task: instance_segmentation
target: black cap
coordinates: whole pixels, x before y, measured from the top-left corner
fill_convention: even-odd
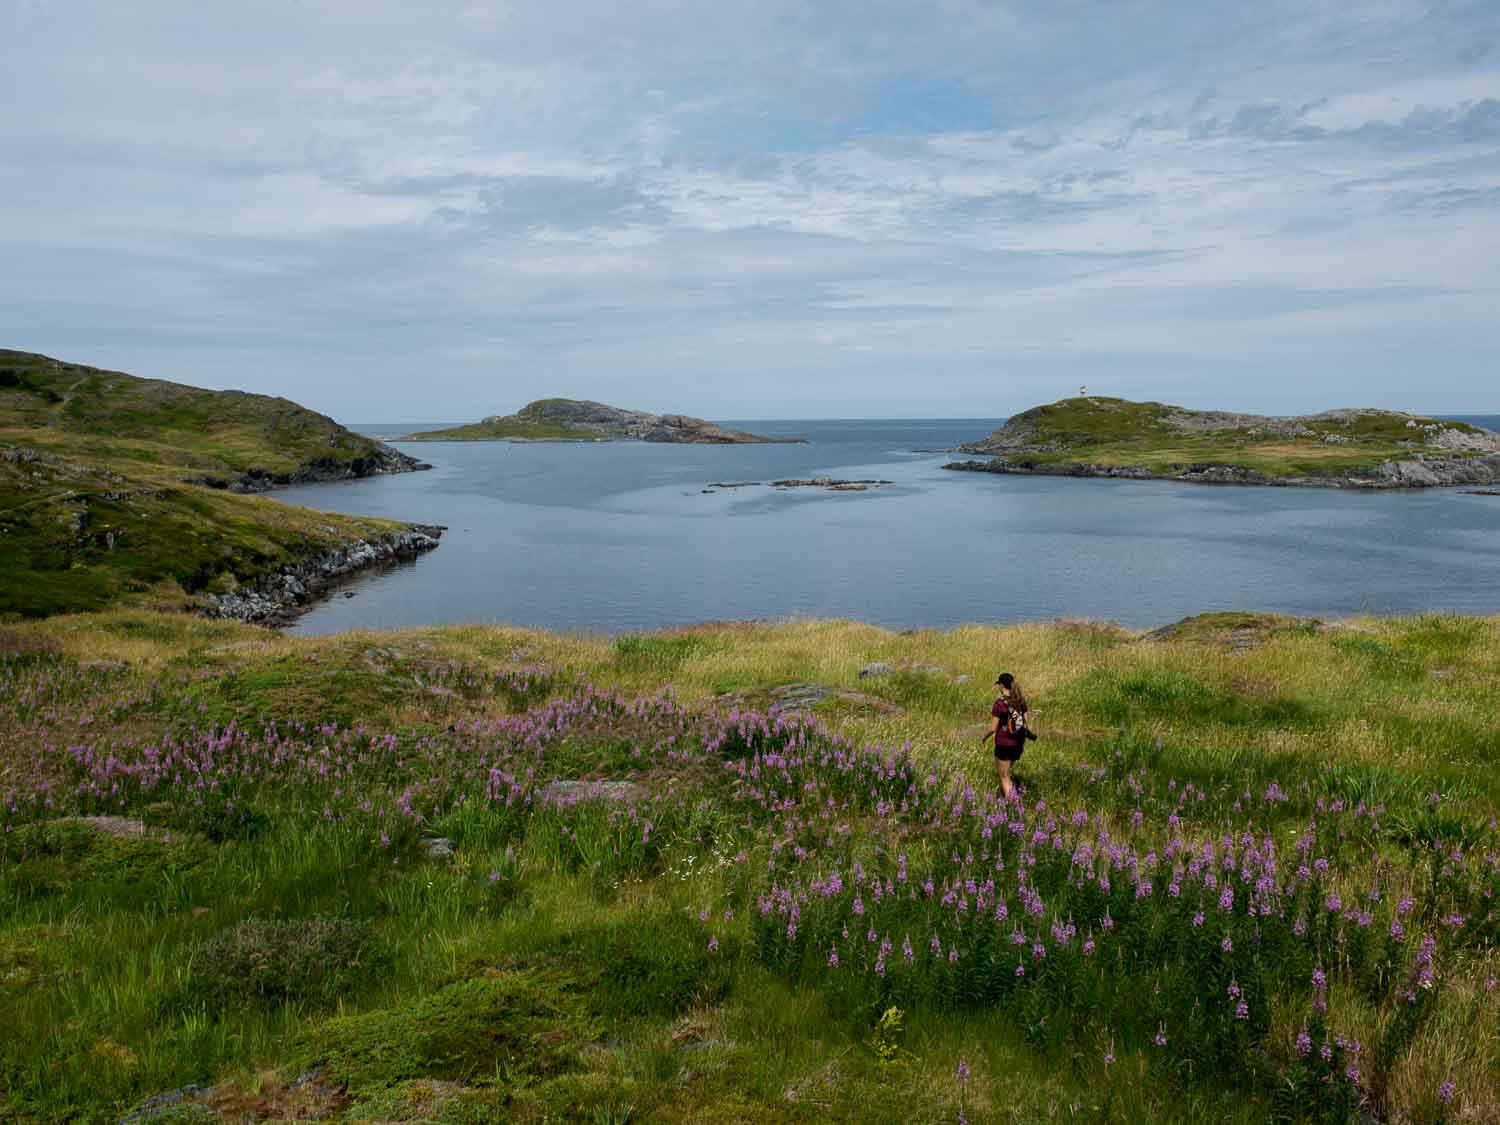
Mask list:
[[[1004,686],[1008,688],[1012,686],[1014,682],[1014,676],[1010,673],[1006,672],[1000,674],[995,681],[995,685]]]

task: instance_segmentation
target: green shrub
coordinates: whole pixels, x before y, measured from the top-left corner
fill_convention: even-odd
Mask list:
[[[484,977],[456,982],[394,1007],[333,1019],[312,1030],[303,1040],[307,1064],[322,1066],[330,1078],[345,1085],[355,1094],[383,1089],[412,1078],[463,1081],[481,1075],[515,1085],[529,1078],[563,1072],[576,1066],[578,1047],[596,1035],[569,980],[534,972],[490,970]]]
[[[326,1000],[353,990],[383,959],[368,922],[324,917],[277,922],[252,917],[220,932],[203,944],[192,961],[193,992],[214,1003]]]

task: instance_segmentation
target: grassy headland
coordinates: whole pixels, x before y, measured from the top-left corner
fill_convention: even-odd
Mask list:
[[[799,443],[801,439],[770,438],[722,427],[703,419],[682,415],[660,415],[618,408],[591,401],[560,398],[550,398],[533,401],[515,414],[490,416],[476,423],[406,435],[405,441],[596,441],[635,440],[663,443],[712,444],[752,444]]]
[[[1223,614],[1144,636],[1085,622],[897,634],[843,622],[719,626],[607,639],[475,627],[301,638],[178,616],[117,612],[19,625],[0,634],[0,775],[6,825],[0,840],[0,1115],[9,1121],[110,1120],[151,1094],[198,1084],[188,1098],[233,1121],[320,1114],[351,1120],[514,1121],[1006,1121],[1493,1121],[1500,1117],[1500,901],[1495,815],[1500,802],[1500,619],[1428,617],[1335,624]],[[995,670],[1021,676],[1043,736],[1022,759],[1023,800],[998,802],[980,734]],[[110,815],[119,836],[66,817]]]
[[[0,350],[0,618],[93,610],[124,600],[183,606],[200,594],[226,592],[352,542],[396,536],[405,524],[319,513],[232,493],[263,490],[281,482],[360,476],[415,467],[417,462],[286,400],[236,392],[215,392],[67,363],[28,353]]]
[[[1381,410],[1335,410],[1316,415],[1282,418],[1189,410],[1169,405],[1104,397],[1080,397],[1034,408],[1017,415],[984,440],[961,447],[963,451],[993,456],[995,461],[958,463],[947,467],[977,471],[1160,478],[1217,482],[1369,487],[1398,487],[1500,480],[1500,436],[1465,423]]]

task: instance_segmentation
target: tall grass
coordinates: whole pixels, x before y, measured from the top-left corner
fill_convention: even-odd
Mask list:
[[[800,622],[608,640],[478,628],[309,640],[154,617],[115,615],[24,626],[0,644],[0,695],[12,722],[0,735],[0,999],[0,1108],[8,1120],[113,1120],[151,1094],[197,1082],[221,1115],[320,1112],[395,1119],[874,1120],[1332,1120],[1486,1121],[1499,1117],[1496,801],[1495,623],[1451,618],[1352,622],[1334,630],[1270,623],[1248,648],[1208,630],[1170,641],[1080,624],[898,636],[843,622]],[[1044,736],[1021,761],[1022,799],[1000,801],[977,743],[992,673],[1004,666],[1023,678]],[[833,689],[820,717],[768,713],[769,688],[812,680]],[[138,817],[146,833],[117,839],[69,816]],[[876,659],[896,671],[860,680],[858,669]]]

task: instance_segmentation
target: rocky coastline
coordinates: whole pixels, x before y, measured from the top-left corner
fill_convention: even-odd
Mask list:
[[[270,626],[285,626],[342,583],[367,570],[413,558],[437,547],[445,528],[439,525],[412,524],[377,538],[358,540],[298,562],[285,564],[273,572],[226,594],[211,595],[202,611],[206,616]]]
[[[1023,456],[954,462],[942,466],[947,470],[1015,475],[1034,475],[1168,481],[1203,484],[1384,490],[1500,483],[1500,455],[1443,458],[1421,457],[1397,461],[1387,461],[1370,470],[1348,470],[1318,474],[1273,476],[1242,467],[1213,463],[1187,464],[1162,473],[1137,466],[1076,462],[1058,463],[1029,460]]]
[[[293,485],[329,482],[408,472],[430,470],[432,465],[378,442],[377,449],[370,455],[342,461],[331,458],[319,458],[306,462],[290,473],[273,473],[264,469],[254,468],[233,477],[203,476],[185,479],[187,483],[243,494],[258,494]]]

